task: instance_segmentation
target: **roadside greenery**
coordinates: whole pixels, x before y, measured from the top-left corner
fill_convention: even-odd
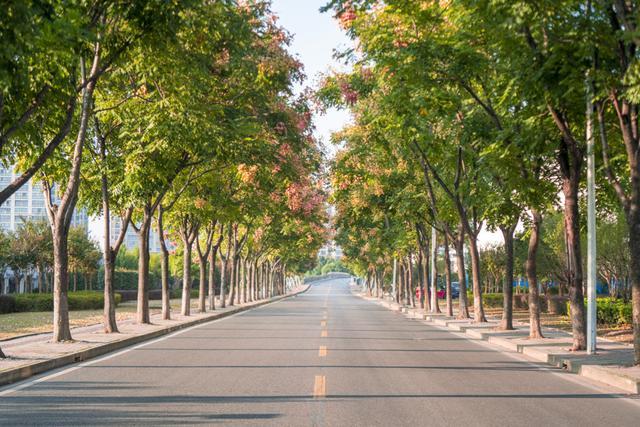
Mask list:
[[[200,312],[215,309],[216,294],[222,306],[266,298],[286,292],[295,283],[294,277],[307,269],[325,239],[326,210],[323,177],[321,172],[322,154],[314,138],[310,99],[293,91],[304,79],[301,63],[286,50],[291,36],[279,25],[267,1],[168,1],[147,0],[132,2],[110,1],[10,1],[5,5],[0,23],[0,159],[5,166],[15,165],[19,177],[0,192],[0,204],[32,178],[42,184],[52,240],[48,259],[53,295],[53,342],[72,340],[69,321],[74,272],[96,273],[97,261],[88,247],[80,250],[91,262],[83,264],[77,254],[70,224],[73,211],[81,206],[102,219],[104,236],[101,242],[105,333],[117,332],[115,283],[118,258],[128,229],[138,235],[136,321],[150,323],[149,298],[152,277],[149,236],[152,229],[161,235],[160,274],[164,319],[171,318],[169,274],[181,274],[183,283],[182,315],[190,315],[189,294],[193,275],[197,273]],[[177,249],[182,257],[182,266],[170,265],[170,254]],[[122,225],[115,236],[110,223],[116,220]]]
[[[19,312],[28,312],[53,311],[53,297],[51,293],[45,294],[22,294],[0,295],[0,314]],[[104,296],[101,292],[93,291],[80,291],[76,292],[70,292],[68,296],[69,310],[93,310],[103,308],[104,302]],[[116,293],[116,302],[119,303],[122,297]]]
[[[437,300],[416,300],[414,288],[428,286],[430,254],[444,247],[444,274],[448,282],[456,270],[460,291],[458,318],[468,318],[471,303],[475,322],[485,322],[483,293],[502,285],[502,329],[512,329],[512,286],[516,275],[528,281],[531,338],[541,338],[539,285],[547,289],[551,282],[560,283],[559,293],[569,298],[574,351],[586,347],[584,205],[587,117],[592,117],[592,129],[597,141],[596,158],[600,244],[599,275],[609,284],[614,296],[631,301],[636,365],[640,363],[640,178],[638,114],[637,5],[629,2],[547,2],[464,0],[446,2],[351,0],[330,0],[323,10],[333,13],[357,47],[340,53],[353,69],[346,73],[328,73],[316,94],[322,106],[345,108],[353,114],[353,122],[333,136],[340,149],[332,166],[333,201],[337,207],[336,238],[346,254],[346,262],[366,278],[371,293],[380,296],[396,282],[395,299],[438,312]],[[504,245],[481,252],[477,238],[485,228],[501,233]],[[447,313],[452,316],[451,301],[447,297]],[[430,244],[435,231],[437,243]]]

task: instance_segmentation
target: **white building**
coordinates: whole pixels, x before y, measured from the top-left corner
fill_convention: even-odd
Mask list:
[[[48,221],[45,204],[45,200],[41,185],[31,180],[15,192],[4,204],[0,205],[0,228],[9,231],[14,231],[18,228],[20,224],[26,220],[40,221]],[[83,209],[76,209],[72,218],[72,226],[77,227],[81,227],[87,230],[89,221],[87,212]],[[4,188],[17,177],[12,167],[6,168],[0,165],[0,188]]]
[[[138,247],[138,235],[130,224],[125,235],[125,239],[123,245],[128,251]],[[110,239],[112,244],[114,244],[119,236],[122,226],[121,218],[117,216],[112,216],[110,223]],[[157,253],[161,252],[161,248],[157,229],[153,228],[150,233],[149,242],[149,251],[152,253]],[[167,248],[171,251],[172,245],[167,241]]]

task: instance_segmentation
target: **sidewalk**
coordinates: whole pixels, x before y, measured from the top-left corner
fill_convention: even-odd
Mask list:
[[[633,346],[601,338],[597,342],[597,354],[589,355],[584,351],[572,352],[568,350],[572,344],[572,338],[569,333],[551,328],[543,328],[544,339],[528,339],[529,325],[522,322],[514,322],[514,331],[500,331],[495,329],[499,324],[499,319],[489,318],[487,323],[475,324],[472,320],[460,320],[441,314],[425,313],[424,309],[404,307],[394,301],[384,300],[364,295],[358,290],[353,289],[354,294],[379,304],[391,310],[403,313],[408,318],[420,320],[458,332],[463,333],[470,339],[482,340],[501,348],[523,354],[536,361],[562,368],[595,381],[619,388],[629,393],[640,394],[640,367],[633,365]]]
[[[0,386],[22,380],[34,375],[53,369],[95,357],[192,326],[228,316],[305,292],[310,286],[306,285],[294,289],[288,294],[269,299],[220,308],[204,313],[192,312],[192,316],[184,316],[172,311],[172,320],[162,320],[160,314],[151,315],[151,324],[140,325],[130,321],[119,322],[119,334],[103,334],[101,324],[71,329],[74,341],[66,343],[50,343],[51,333],[25,336],[0,343],[7,359],[0,359]]]

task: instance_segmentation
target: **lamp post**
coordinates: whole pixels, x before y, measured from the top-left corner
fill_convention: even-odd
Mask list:
[[[596,327],[597,315],[596,296],[596,282],[597,278],[596,265],[596,229],[595,206],[595,166],[594,147],[593,124],[593,101],[592,103],[593,90],[590,77],[587,72],[586,81],[586,132],[587,154],[587,240],[588,247],[587,252],[587,354],[595,354],[596,350]]]

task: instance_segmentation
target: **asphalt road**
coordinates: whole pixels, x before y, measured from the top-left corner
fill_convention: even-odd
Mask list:
[[[591,385],[570,374],[549,370],[432,326],[413,321],[350,294],[346,279],[318,283],[302,295],[200,326],[93,361],[42,376],[36,380],[0,389],[0,425],[44,424],[48,425],[147,424],[205,424],[333,426],[398,426],[402,425],[455,426],[636,426],[640,425],[640,402],[623,398],[614,392]]]

